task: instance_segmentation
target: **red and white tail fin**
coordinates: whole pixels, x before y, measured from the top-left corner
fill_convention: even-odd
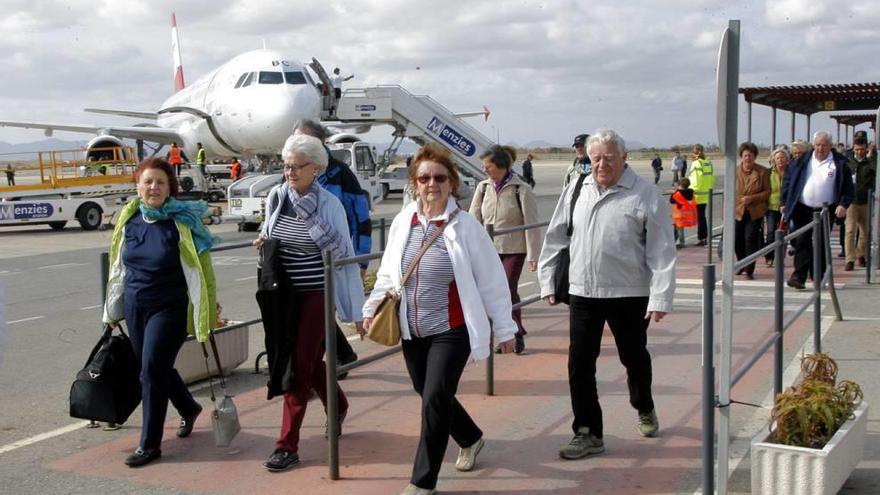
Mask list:
[[[172,25],[172,47],[174,63],[174,81],[175,91],[179,91],[185,87],[184,75],[183,73],[182,60],[180,52],[180,46],[175,13],[172,13],[171,23]]]

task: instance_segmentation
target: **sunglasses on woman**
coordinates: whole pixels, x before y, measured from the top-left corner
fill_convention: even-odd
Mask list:
[[[437,184],[442,184],[446,182],[448,178],[448,176],[444,174],[442,175],[422,175],[417,177],[417,181],[421,184],[427,184],[432,178]]]

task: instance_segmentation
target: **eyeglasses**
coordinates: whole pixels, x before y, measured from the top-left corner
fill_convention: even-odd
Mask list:
[[[302,165],[286,164],[282,167],[285,172],[293,172],[298,173],[300,172],[307,167],[313,164],[311,163],[307,163]]]
[[[441,184],[446,183],[448,176],[444,174],[440,175],[422,175],[417,177],[418,183],[423,184],[428,184],[432,178],[436,183]]]

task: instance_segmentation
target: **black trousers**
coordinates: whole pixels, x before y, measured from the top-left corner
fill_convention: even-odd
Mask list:
[[[765,217],[766,221],[765,234],[765,242],[764,246],[771,244],[775,241],[775,233],[779,226],[781,219],[781,212],[777,210],[768,210],[768,211]],[[772,251],[765,256],[765,260],[774,260],[776,252]]]
[[[734,247],[737,260],[740,260],[750,255],[763,247],[763,217],[756,219],[752,219],[748,211],[745,211],[741,220],[735,220],[735,238]],[[748,264],[742,272],[749,274],[753,274],[755,269],[755,262]]]
[[[414,337],[409,340],[402,340],[402,349],[408,371],[415,390],[422,397],[421,410],[422,415],[420,439],[416,452],[411,483],[421,488],[434,489],[450,435],[460,447],[470,447],[484,435],[455,397],[458,384],[471,351],[467,327],[461,326],[442,334],[420,338]]]
[[[169,399],[181,416],[189,416],[195,413],[200,407],[191,394],[174,366],[175,359],[187,336],[187,300],[173,306],[154,308],[143,307],[134,302],[132,297],[126,297],[124,304],[125,319],[133,349],[140,363],[141,371],[143,424],[141,433],[140,446],[145,449],[160,448]]]
[[[794,272],[791,277],[803,283],[807,280],[807,275],[814,278],[813,269],[813,238],[811,234],[806,234],[794,239],[794,246],[795,251],[794,260]],[[791,214],[791,219],[795,229],[800,228],[812,221],[814,212],[818,212],[822,209],[810,207],[798,202],[795,206]],[[820,242],[821,249],[819,254],[820,262],[820,273],[818,274],[820,278],[824,275],[824,268],[826,263],[824,250],[825,241],[823,233]],[[823,232],[821,228],[819,232]]]
[[[570,341],[568,365],[570,390],[574,418],[571,429],[576,433],[580,427],[588,427],[593,435],[602,439],[603,433],[602,409],[599,403],[596,378],[596,364],[601,348],[601,340],[605,322],[609,325],[615,340],[620,361],[626,367],[630,404],[641,413],[647,413],[655,409],[651,391],[652,379],[651,357],[647,349],[647,330],[649,321],[644,318],[648,303],[648,297],[606,298],[586,298],[570,295]]]
[[[698,240],[702,241],[708,239],[708,225],[706,215],[707,203],[702,204],[697,204],[698,233]]]

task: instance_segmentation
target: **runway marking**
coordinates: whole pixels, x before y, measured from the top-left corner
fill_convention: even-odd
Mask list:
[[[63,264],[59,264],[42,266],[36,268],[37,270],[52,269],[66,268],[70,267],[81,266],[86,266],[86,263],[65,263]]]
[[[82,307],[78,309],[82,310],[89,310],[99,308],[103,306],[102,304],[97,304],[97,305]]]
[[[37,316],[35,317],[31,317],[17,320],[9,321],[6,323],[9,325],[23,322],[36,320],[41,319],[46,317],[44,316]]]
[[[251,276],[233,279],[236,281],[244,281],[256,279],[257,277],[258,276],[255,275]]]
[[[518,285],[518,288],[523,288],[531,285],[535,285],[537,283],[533,281],[532,282],[528,282],[524,283]]]
[[[82,428],[88,424],[87,420],[63,427],[11,443],[0,447],[0,454],[12,451],[22,447],[28,446],[39,442],[45,440],[65,434],[78,429]]]

